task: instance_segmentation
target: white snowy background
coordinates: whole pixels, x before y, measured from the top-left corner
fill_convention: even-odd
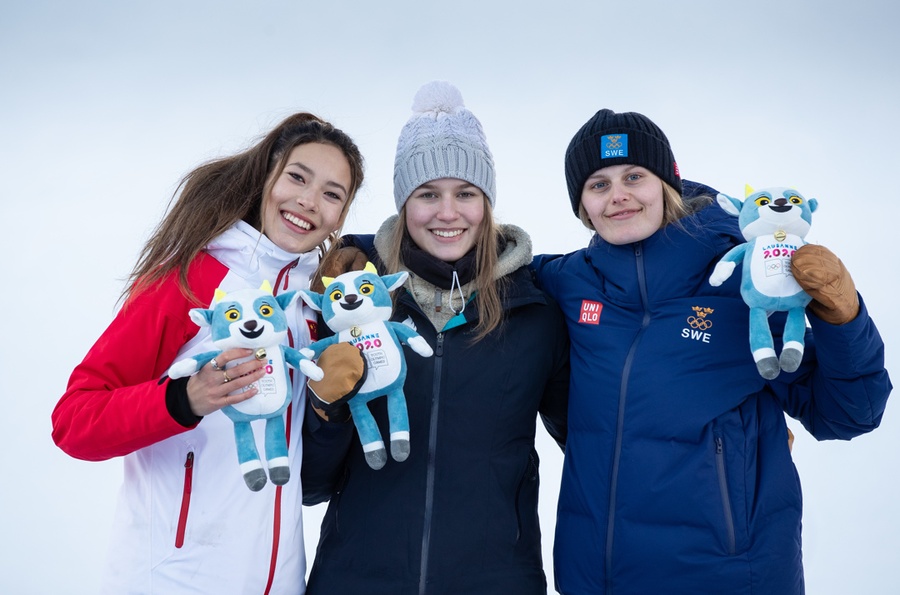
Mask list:
[[[760,0],[744,3],[703,0],[504,2],[487,0],[354,2],[161,0],[134,2],[4,1],[0,16],[0,193],[2,197],[0,391],[4,448],[0,449],[0,593],[85,595],[97,591],[121,471],[121,461],[90,463],[69,459],[50,441],[50,415],[71,371],[114,315],[118,295],[144,241],[163,213],[180,177],[202,162],[240,150],[292,111],[309,110],[335,122],[358,142],[367,160],[367,179],[345,231],[372,232],[393,210],[391,179],[396,138],[419,86],[433,78],[453,81],[482,122],[496,159],[499,220],[520,225],[532,234],[537,252],[565,252],[584,246],[589,236],[570,212],[562,169],[564,149],[573,134],[598,108],[644,112],[668,133],[683,175],[741,197],[745,185],[791,185],[821,201],[809,239],[828,246],[846,262],[887,344],[888,368],[900,383],[900,321],[896,305],[899,268],[890,242],[897,237],[900,68],[900,5],[894,0],[826,1]],[[897,593],[900,555],[900,427],[896,403],[889,404],[881,429],[848,443],[817,443],[794,421],[794,458],[804,486],[804,562],[809,594]],[[561,456],[540,428],[545,565],[552,584],[551,552]],[[306,509],[307,550],[311,560],[324,507]]]

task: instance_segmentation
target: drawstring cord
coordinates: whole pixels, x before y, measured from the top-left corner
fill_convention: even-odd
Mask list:
[[[449,305],[454,314],[458,315],[464,312],[466,304],[465,296],[462,290],[456,270],[454,270],[452,274],[452,280],[450,292],[451,292],[449,299]],[[453,306],[454,296],[454,287],[460,296],[461,304],[459,311]]]

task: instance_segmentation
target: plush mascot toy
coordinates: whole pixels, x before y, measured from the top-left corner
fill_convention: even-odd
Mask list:
[[[367,263],[364,271],[351,271],[334,278],[323,277],[325,288],[324,295],[301,289],[301,297],[310,307],[321,312],[325,323],[336,335],[314,342],[303,354],[316,359],[328,347],[339,342],[348,342],[360,350],[366,359],[366,373],[364,382],[348,404],[369,466],[374,469],[381,469],[387,462],[385,445],[378,427],[368,407],[370,401],[380,396],[387,395],[391,452],[392,458],[398,462],[406,460],[410,451],[408,414],[403,387],[406,374],[406,363],[401,344],[405,343],[420,356],[428,357],[433,354],[432,348],[410,325],[391,321],[392,304],[390,292],[404,283],[408,276],[407,271],[380,277],[372,263]]]
[[[270,479],[274,485],[284,485],[289,479],[288,453],[283,415],[291,400],[292,389],[288,366],[298,368],[310,378],[322,379],[322,370],[299,351],[283,344],[286,338],[288,325],[284,310],[297,296],[293,290],[273,297],[271,285],[265,281],[260,289],[244,289],[226,293],[217,289],[212,309],[195,308],[190,311],[190,318],[200,327],[209,327],[213,343],[219,350],[202,353],[176,362],[169,369],[170,378],[179,378],[194,374],[208,362],[227,349],[246,348],[255,350],[255,358],[266,362],[266,375],[258,381],[230,394],[236,394],[256,387],[259,392],[249,399],[223,408],[222,412],[233,421],[239,463],[247,486],[253,491],[260,491],[267,482],[266,473],[262,466],[250,421],[265,419],[265,447]],[[226,370],[250,359],[245,358],[228,362]]]
[[[816,198],[807,199],[795,190],[787,188],[768,188],[757,192],[748,186],[745,200],[741,201],[723,194],[718,194],[717,201],[726,212],[739,218],[739,225],[746,242],[732,248],[717,264],[709,280],[711,285],[718,286],[731,276],[738,262],[743,262],[741,294],[750,309],[750,346],[760,375],[769,380],[777,377],[781,370],[792,372],[798,370],[804,350],[805,322],[805,307],[812,299],[800,286],[791,274],[791,259],[795,251],[807,243],[803,240],[811,226],[811,215],[817,208]],[[787,315],[780,358],[776,357],[768,316],[775,311],[786,311]]]

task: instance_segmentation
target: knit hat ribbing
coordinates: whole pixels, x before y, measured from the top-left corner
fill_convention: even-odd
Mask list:
[[[646,168],[671,186],[681,195],[682,183],[675,159],[667,138],[660,128],[647,117],[636,112],[616,113],[608,109],[602,109],[583,125],[571,140],[565,155],[565,172],[568,190],[573,210],[577,217],[583,188],[587,179],[596,171],[608,166],[627,164]]]
[[[398,140],[394,170],[394,194],[396,207],[399,212],[412,192],[422,184],[441,178],[456,178],[464,180],[480,188],[494,207],[496,194],[494,162],[480,123],[476,117],[464,106],[461,94],[452,84],[442,81],[433,81],[421,87],[415,96],[412,107],[414,114],[403,127]]]

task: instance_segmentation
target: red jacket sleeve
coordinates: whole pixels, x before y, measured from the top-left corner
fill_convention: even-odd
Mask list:
[[[67,454],[83,460],[103,460],[124,455],[187,430],[173,419],[167,410],[165,396],[168,379],[165,375],[180,348],[198,332],[198,327],[190,320],[188,311],[199,304],[192,303],[180,292],[175,273],[126,303],[71,375],[66,391],[52,412],[53,440]],[[188,282],[201,304],[210,304],[214,290],[228,269],[204,253],[191,264]]]

